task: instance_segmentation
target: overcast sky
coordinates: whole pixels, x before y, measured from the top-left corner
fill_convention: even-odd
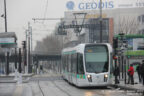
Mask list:
[[[51,33],[55,26],[56,22],[60,22],[58,21],[46,21],[43,23],[39,21],[34,23],[32,20],[32,18],[44,18],[42,17],[49,18],[60,18],[64,16],[64,11],[67,11],[66,4],[69,1],[73,1],[76,3],[80,2],[81,1],[87,2],[88,1],[94,1],[94,0],[58,0],[6,0],[7,2],[7,19],[8,25],[7,23],[8,28],[8,32],[16,32],[16,34],[18,38],[18,43],[20,47],[21,41],[25,40],[25,31],[27,28],[28,21],[29,23],[30,21],[33,28],[33,40],[35,45],[36,41],[36,40],[40,40],[50,33]],[[4,13],[4,0],[0,0],[0,16]],[[4,18],[0,17],[0,28],[0,32],[4,32]],[[119,1],[124,3],[126,2],[128,3],[134,1],[138,1],[136,0],[109,0],[112,1],[119,2]],[[144,0],[138,0],[140,1],[144,1]],[[99,1],[100,0],[95,0],[95,1]],[[105,1],[107,0],[102,0]]]
[[[43,25],[39,20],[39,23],[34,23],[32,20],[32,18],[44,18],[42,17],[51,18],[59,18],[63,17],[64,13],[64,10],[66,10],[65,3],[66,0],[6,0],[7,2],[7,20],[8,32],[16,32],[16,34],[18,38],[18,43],[20,44],[21,41],[25,39],[25,30],[27,27],[28,22],[31,22],[32,27],[34,28],[33,34],[34,44],[36,40],[41,40],[42,38],[43,37],[50,33],[54,27],[55,23],[59,21],[45,21]],[[4,13],[4,0],[0,0],[0,16]],[[0,32],[4,32],[4,18],[0,17],[0,28]],[[48,1],[48,5],[47,3]],[[43,31],[40,31],[41,30]]]

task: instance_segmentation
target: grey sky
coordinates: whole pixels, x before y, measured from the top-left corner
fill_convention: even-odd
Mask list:
[[[16,34],[18,38],[18,43],[21,44],[21,41],[25,39],[25,35],[24,34],[27,27],[28,20],[30,22],[34,28],[33,35],[34,33],[34,42],[35,44],[35,40],[40,40],[49,33],[53,28],[56,22],[57,21],[45,21],[45,25],[40,23],[36,24],[37,23],[33,23],[32,18],[43,18],[45,13],[46,5],[47,0],[6,0],[7,2],[7,16],[8,28],[8,32],[16,32]],[[67,0],[48,0],[48,5],[46,14],[46,18],[58,18],[63,17],[65,8],[65,1]],[[4,18],[0,17],[0,32],[4,32]],[[4,8],[3,1],[5,0],[0,0],[0,14],[1,16],[4,12]],[[39,28],[46,30],[50,29],[49,32],[45,31],[41,31],[41,32],[38,30]],[[41,37],[39,33],[43,33],[41,35]],[[45,28],[40,28],[43,27]]]
[[[31,24],[33,28],[33,35],[34,45],[36,42],[36,40],[40,40],[47,35],[52,32],[57,21],[45,21],[45,23],[43,24],[39,22],[40,23],[34,23],[32,20],[32,18],[43,18],[45,13],[46,5],[47,0],[6,0],[7,2],[7,13],[8,31],[11,32],[16,32],[16,34],[18,38],[18,43],[20,47],[21,45],[21,41],[25,40],[25,30],[27,27],[28,22],[31,22]],[[71,1],[73,1],[78,4],[78,3],[84,1],[82,2],[87,2],[92,1],[90,2],[96,1],[100,1],[98,0],[62,0],[48,0],[48,5],[46,15],[45,17],[48,18],[60,18],[64,16],[64,11],[66,11],[66,2]],[[135,1],[141,1],[143,2],[144,0],[110,0],[108,1],[113,1],[116,3],[120,2],[121,3],[129,3]],[[0,17],[0,32],[4,32],[4,18]],[[0,14],[1,16],[4,12],[4,8],[3,1],[5,0],[0,0]],[[105,1],[107,0],[102,0]]]

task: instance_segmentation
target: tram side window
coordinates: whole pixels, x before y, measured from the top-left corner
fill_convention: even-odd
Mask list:
[[[72,54],[72,60],[71,58],[72,62],[71,60],[72,64],[72,72],[75,73],[76,73],[76,67],[77,63],[76,65],[77,62],[76,57],[77,59],[77,55],[76,54]]]
[[[83,59],[83,55],[78,53],[78,74],[84,74]]]
[[[73,74],[73,67],[74,69],[73,60],[73,54],[71,54],[71,71]]]
[[[71,72],[71,55],[68,55],[68,72]]]
[[[65,71],[67,71],[67,55],[65,55]]]
[[[64,69],[66,72],[66,65],[67,67],[66,59],[66,55],[64,55]]]
[[[62,57],[62,67],[61,67],[63,71],[65,65],[63,64],[65,64],[64,61],[65,59],[63,54]]]

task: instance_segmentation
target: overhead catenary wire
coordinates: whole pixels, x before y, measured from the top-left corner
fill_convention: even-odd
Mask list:
[[[46,18],[47,11],[48,5],[48,0],[46,2],[45,12],[44,13],[44,18]],[[44,22],[46,20],[43,20],[43,24]]]

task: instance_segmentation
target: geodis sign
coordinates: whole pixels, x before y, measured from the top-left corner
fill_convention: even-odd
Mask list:
[[[102,9],[107,9],[122,8],[139,8],[144,7],[144,0],[102,0]],[[70,0],[72,1],[68,1],[66,4],[67,9],[70,10],[96,10],[100,9],[100,0],[72,0],[74,1]]]
[[[69,1],[67,2],[66,6],[68,10],[76,10],[74,9],[83,10],[93,10],[101,8],[100,7],[100,0],[96,1],[88,1],[84,2],[84,1],[79,2]],[[104,0],[106,1],[102,0],[102,8],[105,9],[110,9],[114,8],[114,2],[112,1],[108,1]]]

